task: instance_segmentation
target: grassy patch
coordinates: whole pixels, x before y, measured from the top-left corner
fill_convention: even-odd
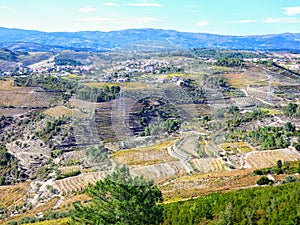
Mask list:
[[[278,115],[282,114],[282,111],[274,109],[261,108],[263,109],[261,110],[265,112],[269,115]]]
[[[244,153],[251,152],[252,150],[252,148],[245,142],[234,142],[230,143],[224,142],[226,143],[223,143],[221,147],[226,151],[232,151],[236,153]]]

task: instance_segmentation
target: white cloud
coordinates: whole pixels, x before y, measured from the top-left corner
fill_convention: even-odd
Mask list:
[[[279,18],[271,18],[271,17],[266,19],[262,22],[269,24],[276,23],[300,23],[300,19],[294,18],[285,17]]]
[[[106,2],[102,4],[105,6],[111,7],[115,7],[119,6],[119,4],[115,2]]]
[[[157,3],[143,2],[140,2],[136,3],[129,3],[128,6],[135,7],[163,7],[163,5]]]
[[[228,24],[243,24],[254,23],[258,21],[251,19],[246,19],[244,20],[230,21],[226,21],[223,23]]]
[[[0,9],[8,9],[10,7],[6,6],[0,6]]]
[[[97,11],[96,10],[96,8],[89,6],[85,6],[87,7],[83,7],[77,10],[80,12],[87,13],[88,13]]]
[[[209,23],[206,21],[200,21],[196,23],[196,26],[207,26]]]
[[[290,7],[284,8],[282,9],[286,11],[282,14],[284,14],[290,16],[300,14],[300,6],[296,7]]]

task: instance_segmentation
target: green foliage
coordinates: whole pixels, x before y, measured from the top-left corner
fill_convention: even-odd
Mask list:
[[[164,220],[163,225],[173,225],[214,224],[295,224],[299,224],[300,218],[298,213],[300,209],[300,185],[299,181],[279,186],[270,186],[257,188],[245,189],[224,193],[216,193],[188,201],[178,202],[164,205]]]
[[[79,90],[76,94],[77,98],[88,101],[93,102],[103,102],[111,100],[116,98],[117,97],[116,94],[120,92],[120,87],[118,86],[113,86],[109,88],[108,86],[104,86],[101,88],[93,88],[85,86],[84,88],[79,89]]]
[[[6,148],[1,145],[0,146],[0,185],[4,185],[18,183],[16,182],[24,181],[27,177],[27,176],[18,164],[18,160],[12,155],[8,152]]]
[[[0,60],[11,61],[17,61],[18,57],[18,53],[17,55],[16,53],[4,48],[2,49],[0,49]]]
[[[298,151],[300,151],[300,142],[295,142],[294,144],[293,142],[293,147]]]
[[[262,176],[257,182],[257,185],[269,185],[275,183],[267,177],[266,176]]]
[[[61,56],[58,56],[54,58],[55,65],[62,66],[81,66],[82,64],[81,62],[77,61],[76,60]]]
[[[283,113],[288,116],[291,117],[293,117],[297,115],[297,111],[300,110],[297,108],[300,108],[297,104],[292,103],[288,103],[288,105],[284,107],[283,108]]]
[[[80,170],[75,170],[77,171],[73,171],[66,173],[58,175],[56,179],[57,180],[63,179],[69,177],[76,176],[80,174],[81,174]]]
[[[199,48],[196,48],[192,49],[193,54],[198,57],[209,58],[220,58],[224,57],[229,58],[241,58],[239,59],[248,58],[253,58],[266,57],[261,53],[254,52],[248,51],[240,51],[226,50],[222,50]]]
[[[289,176],[285,177],[285,179],[281,181],[282,184],[294,182],[297,182],[298,179],[296,177],[292,176]]]
[[[267,126],[263,127],[259,127],[258,130],[254,131],[237,130],[233,133],[228,135],[229,140],[240,141],[238,140],[245,141],[246,141],[255,146],[260,145],[262,149],[276,149],[285,148],[289,146],[290,144],[290,137],[295,135],[295,132],[293,132],[289,131],[294,129],[289,127],[285,126],[279,127]]]
[[[168,119],[165,121],[163,121],[157,124],[149,124],[146,128],[145,126],[144,135],[147,136],[156,136],[162,133],[173,133],[177,131],[180,127],[181,122],[180,121],[179,119]]]
[[[90,162],[95,163],[108,163],[110,162],[109,158],[109,154],[111,153],[109,149],[105,148],[103,143],[101,143],[96,147],[98,148],[93,147],[89,147],[85,152],[86,155]]]
[[[240,58],[233,58],[221,57],[223,58],[218,58],[216,63],[214,63],[218,66],[231,67],[243,66],[242,65],[243,60]]]
[[[63,116],[53,120],[51,119],[48,120],[45,125],[42,129],[41,131],[35,133],[35,135],[41,138],[45,144],[48,144],[48,147],[52,148],[53,150],[56,146],[50,141],[52,140],[54,136],[58,136],[60,133],[64,131],[63,127],[64,125],[69,123],[71,118]],[[52,156],[55,157],[56,157],[61,153],[58,151],[54,151],[56,152],[52,152]]]
[[[72,93],[76,93],[75,92],[79,85],[76,81],[66,80],[68,79],[62,79],[62,78],[49,75],[44,75],[46,76],[42,76],[22,77],[16,77],[14,80],[14,85],[17,86],[35,87],[39,87],[43,88],[47,90],[56,91],[60,91]]]
[[[163,206],[156,203],[162,201],[162,195],[160,191],[153,183],[153,181],[147,181],[142,177],[130,177],[129,169],[124,166],[116,169],[112,174],[107,176],[104,180],[97,182],[95,186],[90,185],[87,189],[86,192],[92,199],[91,203],[86,205],[80,204],[74,204],[75,210],[72,219],[74,224],[91,224],[95,225],[102,224],[108,225],[109,224],[128,225],[159,224],[162,220]]]
[[[277,168],[281,169],[282,167],[282,162],[283,161],[279,160],[276,162]]]

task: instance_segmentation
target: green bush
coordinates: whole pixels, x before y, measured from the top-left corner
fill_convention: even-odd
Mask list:
[[[269,185],[275,183],[267,177],[266,176],[262,176],[256,183],[258,184],[256,185]]]

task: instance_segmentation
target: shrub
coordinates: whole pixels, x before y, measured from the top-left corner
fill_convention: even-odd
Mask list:
[[[264,176],[262,177],[257,181],[257,185],[270,185],[274,183],[274,181],[270,180],[268,177]]]

